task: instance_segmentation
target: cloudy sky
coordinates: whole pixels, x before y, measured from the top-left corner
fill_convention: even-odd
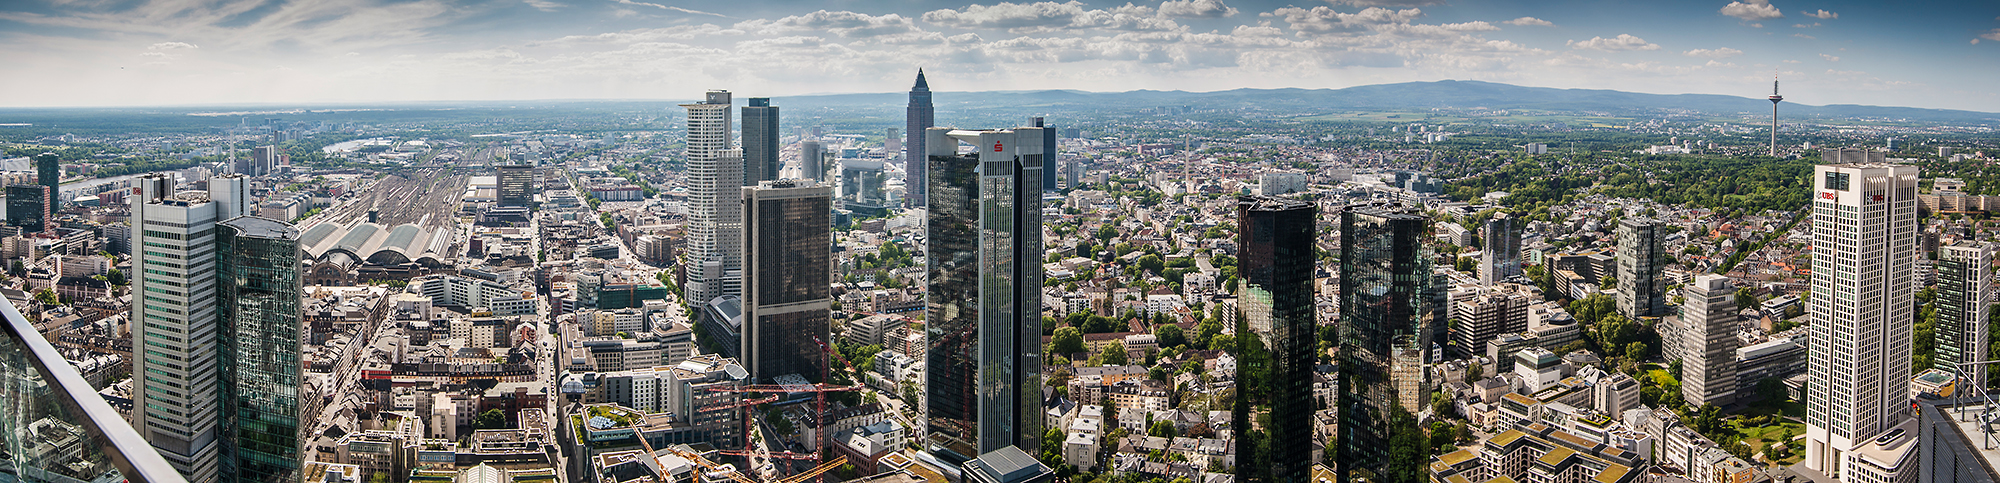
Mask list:
[[[10,0],[0,3],[0,107],[538,99],[690,99],[714,87],[757,96],[906,91],[916,68],[924,67],[939,91],[1058,89],[1113,91],[1138,89],[1331,88],[1395,82],[1470,79],[1534,86],[1764,96],[1774,75],[1784,78],[1787,99],[1808,104],[1866,104],[2000,111],[2000,1],[1900,2],[1832,0],[1289,0],[1177,0],[1008,3],[977,0],[684,1],[675,0]]]

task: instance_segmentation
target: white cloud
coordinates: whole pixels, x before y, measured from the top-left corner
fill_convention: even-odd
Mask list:
[[[527,4],[532,7],[545,12],[552,12],[568,5],[548,0],[522,0]]]
[[[162,42],[149,45],[147,50],[165,50],[188,49],[198,49],[199,47],[193,44],[184,42]]]
[[[1751,0],[1747,3],[1742,1],[1732,2],[1718,11],[1724,15],[1738,18],[1747,21],[1759,21],[1780,18],[1784,17],[1781,11],[1766,0]]]
[[[1695,49],[1683,52],[1684,55],[1695,57],[1704,57],[1714,59],[1719,59],[1733,57],[1744,53],[1740,50],[1726,47],[1722,47],[1714,49]]]
[[[1209,18],[1230,17],[1239,13],[1237,9],[1230,7],[1220,0],[1167,0],[1161,4],[1158,10],[1160,15],[1170,17],[1195,18]]]
[[[736,29],[767,34],[791,32],[829,32],[841,37],[862,38],[920,32],[912,20],[896,14],[878,16],[846,11],[830,12],[825,9],[806,14],[786,17],[775,20],[760,19],[741,22],[735,25]]]
[[[2000,28],[1997,28],[1979,35],[1978,38],[1986,39],[1987,40],[2000,41]]]
[[[1824,20],[1831,19],[1836,19],[1840,16],[1837,12],[1832,12],[1822,9],[1820,9],[1815,12],[1801,12],[1802,15]]]
[[[1819,54],[1823,59],[1830,62],[1837,62],[1842,58],[1826,54]]]
[[[1793,28],[1816,28],[1822,26],[1822,24],[1818,22],[1815,22],[1810,24],[1795,24]]]
[[[1362,7],[1412,7],[1433,5],[1445,3],[1443,0],[1326,0],[1328,4]]]
[[[926,22],[955,28],[1004,30],[1016,33],[1046,32],[1069,29],[1100,28],[1114,30],[1170,30],[1181,28],[1175,21],[1157,16],[1152,8],[1130,4],[1109,9],[1089,9],[1085,4],[1073,0],[1066,3],[1049,2],[1021,3],[1001,2],[990,6],[974,4],[959,10],[943,9],[927,12],[920,17]]]
[[[1522,17],[1503,22],[1509,24],[1519,26],[1553,26],[1554,24],[1549,21],[1533,17]]]
[[[1386,8],[1372,7],[1353,14],[1343,13],[1327,7],[1315,7],[1310,10],[1296,7],[1285,7],[1261,15],[1280,17],[1295,31],[1317,33],[1356,32],[1387,25],[1406,24],[1423,14],[1420,9],[1391,10]]]
[[[1809,35],[1801,33],[1795,33],[1791,35],[1794,37],[1806,39],[1816,39],[1816,37]]]
[[[1606,51],[1657,50],[1661,46],[1646,41],[1641,38],[1627,34],[1622,34],[1613,38],[1594,37],[1588,40],[1580,41],[1569,41],[1565,43],[1575,49],[1588,49]]]
[[[727,16],[721,14],[695,10],[674,6],[628,0],[611,0],[618,3],[627,5],[652,7],[666,10],[699,15],[704,15],[727,18]]]

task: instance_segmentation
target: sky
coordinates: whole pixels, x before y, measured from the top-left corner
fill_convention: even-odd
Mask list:
[[[2000,112],[2000,1],[1900,2],[1829,0],[1308,0],[1278,1],[1222,0],[1006,2],[956,0],[700,1],[660,0],[8,0],[0,3],[0,107],[367,103],[411,101],[583,99],[695,99],[708,89],[729,89],[740,97],[820,94],[905,91],[921,67],[936,92],[1069,89],[1092,91],[1163,90],[1211,91],[1241,88],[1333,88],[1414,81],[1477,80],[1528,86],[1763,97],[1780,77],[1788,102],[1925,107]]]

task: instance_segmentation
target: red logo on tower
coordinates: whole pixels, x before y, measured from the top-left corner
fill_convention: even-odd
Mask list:
[[[1832,192],[1822,192],[1819,194],[1819,198],[1829,200],[1837,200],[1837,195]]]
[[[1001,142],[996,142],[993,146],[993,152],[1003,152],[1003,146]]]

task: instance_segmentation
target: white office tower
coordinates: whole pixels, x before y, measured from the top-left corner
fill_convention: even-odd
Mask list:
[[[1824,151],[1824,164],[1815,167],[1811,208],[1813,251],[1811,270],[1809,379],[1807,383],[1807,452],[1801,466],[1842,481],[1860,461],[1853,452],[1868,448],[1875,437],[1908,418],[1915,257],[1916,249],[1918,167],[1885,163],[1881,153],[1850,149]]]
[[[687,184],[689,194],[687,205],[687,293],[691,304],[701,308],[720,296],[739,294],[742,262],[741,247],[741,190],[743,177],[741,151],[733,147],[731,124],[731,94],[727,91],[709,91],[703,103],[681,105],[687,109],[688,121],[686,144]]]
[[[174,194],[172,174],[140,176],[138,192],[128,200],[134,241],[132,248],[132,293],[143,298],[132,305],[134,360],[132,370],[133,428],[192,483],[217,481],[222,443],[218,381],[221,376],[216,304],[214,232],[220,204],[211,200],[208,193],[197,191]]]
[[[1682,398],[1694,408],[1704,404],[1727,406],[1733,401],[1737,384],[1736,356],[1739,314],[1734,299],[1734,288],[1724,275],[1706,274],[1697,277],[1684,291],[1685,303],[1681,311],[1683,359],[1682,373],[1685,378],[1682,385]]]
[[[1989,361],[1989,346],[1987,310],[1992,301],[1990,292],[1993,280],[1992,265],[1995,248],[1992,243],[1963,241],[1956,244],[1939,248],[1938,254],[1937,317],[1935,333],[1935,354],[1932,367],[1959,374],[1976,383],[1985,382],[1987,369],[1984,365],[1963,367],[1959,364]]]
[[[1499,213],[1482,226],[1483,247],[1480,264],[1478,270],[1482,285],[1491,286],[1522,274],[1520,252],[1523,229],[1522,224],[1505,213]]]

